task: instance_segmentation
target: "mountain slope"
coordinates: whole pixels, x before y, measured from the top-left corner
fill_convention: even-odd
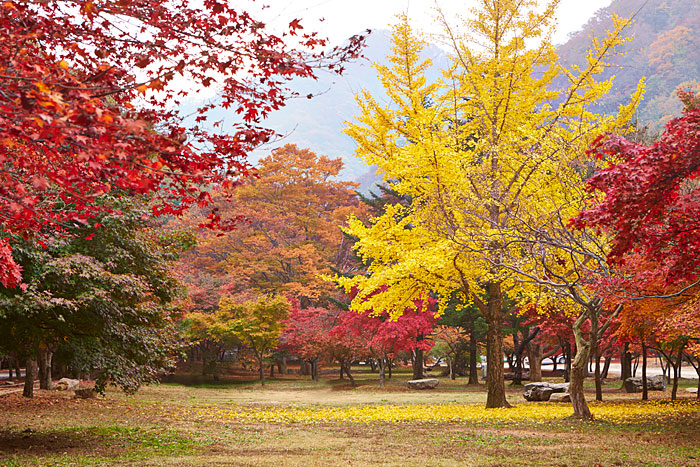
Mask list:
[[[643,2],[636,0],[613,0],[610,6],[601,10],[578,32],[572,34],[567,42],[558,49],[564,64],[581,63],[585,58],[585,50],[590,47],[591,37],[604,37],[605,31],[611,28],[613,13],[626,18],[634,15],[634,23],[626,32],[630,40],[623,49],[624,55],[616,57],[609,68],[604,73],[605,77],[615,76],[613,89],[609,96],[601,102],[600,109],[606,112],[614,112],[620,104],[624,103],[635,88],[639,79],[646,77],[646,96],[639,109],[639,121],[657,130],[671,118],[680,114],[681,105],[675,95],[678,86],[698,88],[700,77],[700,0],[650,0]]]

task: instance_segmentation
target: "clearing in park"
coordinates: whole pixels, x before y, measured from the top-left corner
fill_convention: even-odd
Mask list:
[[[696,387],[696,380],[681,380],[680,400],[671,403],[667,393],[653,393],[649,402],[639,402],[639,394],[625,394],[617,380],[610,379],[604,387],[605,402],[591,402],[594,421],[586,422],[569,419],[573,411],[569,403],[525,402],[522,388],[507,387],[507,396],[514,409],[484,409],[486,394],[483,386],[467,386],[464,377],[453,381],[443,377],[436,389],[419,391],[406,389],[407,370],[395,370],[384,390],[378,388],[378,375],[356,368],[356,389],[336,375],[323,376],[318,383],[297,375],[272,378],[264,389],[254,380],[255,374],[226,376],[216,383],[197,377],[177,377],[175,381],[147,387],[131,397],[110,389],[104,398],[68,399],[70,391],[38,391],[34,399],[24,399],[19,392],[0,397],[0,465],[235,465],[239,466],[410,465],[452,466],[456,465],[631,466],[700,466],[700,403],[686,389]],[[587,382],[587,391],[592,400],[592,382]]]

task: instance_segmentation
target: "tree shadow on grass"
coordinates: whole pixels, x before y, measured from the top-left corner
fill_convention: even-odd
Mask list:
[[[168,430],[149,430],[116,426],[102,427],[66,428],[51,430],[34,431],[30,429],[22,431],[0,431],[0,457],[24,457],[39,458],[57,456],[65,456],[72,458],[83,456],[94,458],[112,458],[123,457],[135,459],[161,455],[179,455],[191,453],[202,445],[201,441],[193,440]]]

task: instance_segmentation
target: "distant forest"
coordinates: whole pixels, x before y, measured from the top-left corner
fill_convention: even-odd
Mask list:
[[[609,7],[602,9],[578,32],[572,34],[567,42],[558,48],[563,62],[581,64],[593,36],[602,38],[612,23],[612,15],[617,14],[623,17],[634,16],[634,23],[627,31],[631,41],[627,43],[623,54],[617,57],[606,72],[606,76],[615,76],[613,90],[601,103],[601,111],[614,112],[620,104],[626,102],[640,78],[647,77],[645,98],[639,109],[639,122],[643,125],[648,125],[652,131],[657,131],[673,117],[680,115],[682,105],[676,95],[677,88],[690,88],[700,92],[700,0],[614,0]]]

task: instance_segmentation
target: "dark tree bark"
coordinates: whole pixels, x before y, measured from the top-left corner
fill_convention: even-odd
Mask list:
[[[265,386],[265,373],[264,362],[262,353],[255,351],[255,355],[259,365],[259,374],[260,378],[261,386]]]
[[[673,367],[674,371],[674,375],[672,393],[671,400],[676,400],[678,387],[678,382],[681,376],[682,365],[683,357],[683,352],[686,344],[682,344],[679,349],[677,356],[676,361]]]
[[[609,369],[611,364],[612,359],[612,355],[608,354],[609,355],[606,355],[604,359],[604,363],[602,371],[601,378],[605,379],[608,378]]]
[[[589,319],[591,324],[591,328],[589,332],[589,336],[591,348],[591,353],[594,360],[594,376],[596,396],[596,401],[602,401],[602,385],[600,371],[600,347],[599,343],[603,333],[599,325],[599,317],[598,308],[594,312],[589,312]]]
[[[381,357],[377,359],[377,364],[379,371],[380,383],[380,387],[383,388],[385,387],[385,383],[386,379],[385,374],[386,364],[386,360],[382,357]]]
[[[564,378],[565,382],[570,382],[571,377],[572,365],[572,351],[570,342],[563,342],[563,353],[565,360]]]
[[[542,346],[536,342],[532,341],[527,345],[529,364],[529,382],[542,382],[542,361],[543,357]]]
[[[644,337],[641,341],[642,349],[642,400],[648,400],[648,392],[647,371],[647,349]]]
[[[602,392],[602,382],[600,362],[600,355],[595,355],[594,370],[595,383],[596,393],[596,401],[603,401]],[[597,349],[596,353],[600,352]]]
[[[632,354],[628,352],[629,347],[629,343],[625,342],[622,349],[621,354],[621,379],[623,383],[627,378],[632,377]]]
[[[522,385],[522,375],[523,371],[522,367],[523,355],[528,346],[538,334],[540,330],[540,327],[535,327],[531,330],[527,327],[525,331],[527,334],[515,347],[515,354],[516,366],[513,383],[515,385]],[[530,359],[530,369],[532,366],[532,359]],[[540,370],[540,381],[541,379],[541,368]]]
[[[52,362],[53,352],[49,349],[40,349],[38,356],[39,372],[40,389],[47,390],[52,389]]]
[[[348,360],[343,363],[341,367],[341,374],[344,366],[344,371],[350,381],[352,386],[355,387],[356,385],[354,378],[351,373],[351,360],[348,359]]]
[[[506,399],[503,366],[503,333],[502,296],[501,284],[497,282],[490,282],[488,286],[489,298],[485,315],[488,323],[487,340],[488,345],[487,350],[487,397],[486,408],[511,407]]]
[[[282,356],[278,358],[276,362],[277,364],[278,369],[278,373],[281,375],[286,375],[287,373],[287,362],[286,355],[282,355]]]
[[[469,376],[468,385],[479,385],[477,362],[477,355],[478,351],[476,331],[475,327],[476,327],[475,319],[471,319],[471,329],[469,335]]]
[[[309,360],[309,361],[311,368],[311,376],[313,381],[318,382],[320,378],[319,361],[318,357],[314,358]]]
[[[33,398],[34,392],[34,382],[36,374],[36,360],[30,359],[26,359],[26,369],[24,386],[23,391],[23,396],[27,398]]]
[[[424,360],[424,353],[422,348],[415,348],[412,364],[413,376],[411,377],[415,380],[418,379],[422,379],[424,376],[423,370]]]

